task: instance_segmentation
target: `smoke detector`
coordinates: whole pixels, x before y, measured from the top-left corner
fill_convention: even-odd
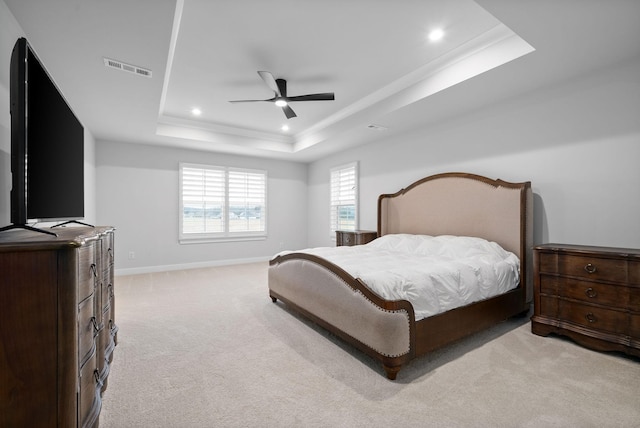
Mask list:
[[[103,58],[105,66],[127,72],[135,74],[141,76],[151,78],[152,76],[152,71],[148,69],[125,63],[121,61],[116,60],[107,58]]]

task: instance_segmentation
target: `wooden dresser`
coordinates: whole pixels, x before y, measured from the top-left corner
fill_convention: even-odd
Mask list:
[[[338,230],[336,233],[336,246],[347,246],[362,245],[372,241],[377,238],[377,232],[375,231],[362,230],[350,231],[342,231]]]
[[[114,322],[114,229],[109,227],[65,227],[50,230],[56,232],[58,237],[25,230],[14,230],[0,233],[0,427],[97,427],[102,403],[101,396],[106,387],[110,364],[117,339],[117,328]]]
[[[534,248],[534,314],[531,320],[533,333],[544,336],[554,333],[566,336],[583,346],[602,351],[619,351],[640,357],[640,249],[630,249],[557,244],[546,244]]]

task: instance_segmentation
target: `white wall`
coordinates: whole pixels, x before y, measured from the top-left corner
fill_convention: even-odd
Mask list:
[[[12,50],[16,41],[20,37],[27,37],[9,10],[4,1],[0,1],[0,227],[10,224],[11,163],[10,159],[11,147],[11,137],[10,94],[9,90],[10,78],[10,59]],[[90,131],[85,128],[84,137],[84,157],[85,221],[91,224],[96,222],[96,205],[95,190],[96,182],[95,159],[95,141]],[[41,223],[40,226],[45,226],[50,223]],[[82,123],[82,117],[78,115],[79,119]]]
[[[112,225],[116,227],[116,266],[119,274],[214,265],[254,260],[266,260],[282,249],[295,249],[306,247],[307,193],[307,167],[303,164],[290,162],[143,145],[98,141],[97,148],[97,172],[98,222],[103,225]],[[178,178],[179,162],[229,166],[268,170],[268,198],[267,239],[258,241],[178,244],[179,185]],[[128,258],[130,251],[135,253],[135,259]]]
[[[360,228],[376,230],[377,196],[382,193],[392,193],[425,176],[448,171],[469,172],[510,181],[531,181],[535,198],[534,243],[555,242],[640,248],[640,60],[636,60],[508,100],[425,129],[405,135],[394,135],[374,144],[346,151],[310,164],[309,172],[309,214],[308,233],[310,246],[331,245],[328,230],[329,168],[351,161],[360,161]]]

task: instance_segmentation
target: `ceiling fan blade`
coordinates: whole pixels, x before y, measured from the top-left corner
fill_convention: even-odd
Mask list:
[[[287,81],[284,79],[279,78],[275,80],[277,85],[281,96],[285,98],[287,97]]]
[[[288,119],[290,119],[294,117],[297,117],[296,113],[292,110],[290,106],[286,105],[287,106],[283,106],[282,109]]]
[[[263,80],[269,87],[269,88],[273,90],[276,95],[280,97],[282,95],[278,86],[275,79],[271,73],[267,71],[258,71],[258,73]]]
[[[227,102],[234,103],[253,102],[269,102],[274,100],[273,97],[272,99],[262,100],[231,100]]]
[[[288,97],[287,98],[288,101],[314,101],[331,100],[335,99],[334,93],[320,93],[316,94],[312,94],[296,96]]]

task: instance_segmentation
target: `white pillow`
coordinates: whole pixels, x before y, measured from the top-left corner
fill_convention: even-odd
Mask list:
[[[390,251],[397,251],[428,256],[438,256],[453,259],[459,259],[483,255],[493,256],[501,260],[508,258],[513,254],[505,250],[498,244],[478,237],[443,235],[436,236],[407,234],[389,234],[381,237],[367,244],[372,247]]]

